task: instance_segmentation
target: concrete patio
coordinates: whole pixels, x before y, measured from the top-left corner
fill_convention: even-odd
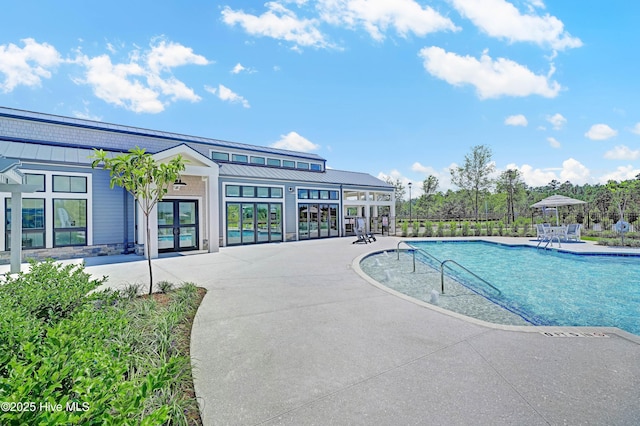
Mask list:
[[[219,253],[169,257],[153,260],[156,280],[191,281],[208,290],[194,322],[191,345],[196,391],[205,425],[344,425],[455,424],[484,425],[549,425],[568,424],[637,425],[640,414],[640,337],[615,329],[587,328],[548,328],[493,326],[448,315],[380,289],[359,275],[352,264],[355,258],[373,250],[395,250],[399,237],[379,237],[375,244],[351,244],[353,237],[312,241],[222,248]],[[109,276],[110,286],[147,281],[147,262],[133,256],[87,259],[89,273]],[[606,250],[591,244],[571,244],[581,250]],[[527,239],[504,239],[500,241],[524,243]]]

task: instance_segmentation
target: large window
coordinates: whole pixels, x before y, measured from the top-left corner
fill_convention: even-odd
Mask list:
[[[53,199],[53,206],[54,228],[54,247],[62,246],[87,245],[87,200],[81,199]]]
[[[234,154],[232,156],[232,160],[233,162],[244,163],[248,163],[248,155]]]
[[[32,199],[26,198],[22,200],[22,248],[45,248],[45,199]],[[5,199],[6,236],[5,241],[5,250],[10,250],[11,243],[10,239],[11,235],[11,198]]]
[[[33,185],[37,187],[36,192],[44,192],[46,187],[45,186],[45,175],[41,174],[24,174],[23,183],[29,185]]]
[[[83,193],[87,193],[87,181],[86,177],[82,176],[69,176],[53,175],[53,192]]]

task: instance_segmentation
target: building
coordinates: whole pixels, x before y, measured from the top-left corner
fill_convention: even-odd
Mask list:
[[[110,188],[109,172],[101,169],[92,169],[90,157],[94,148],[116,153],[125,152],[136,146],[146,149],[158,161],[166,161],[179,154],[188,161],[186,169],[151,216],[151,245],[147,248],[153,257],[165,251],[202,250],[213,253],[221,246],[278,242],[345,236],[351,234],[356,218],[363,217],[370,231],[379,232],[395,214],[394,187],[368,174],[328,169],[325,158],[312,154],[124,126],[0,107],[0,169],[2,206],[0,216],[5,230],[0,235],[0,259],[6,260],[10,257],[12,199],[22,198],[22,231],[22,258],[68,258],[144,251],[145,231],[141,216],[132,197],[121,187]]]

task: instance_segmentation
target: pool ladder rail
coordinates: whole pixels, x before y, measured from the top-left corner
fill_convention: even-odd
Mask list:
[[[416,269],[416,252],[420,252],[433,260],[440,265],[441,287],[441,294],[445,294],[444,279],[444,268],[447,263],[451,263],[454,264],[486,285],[494,290],[499,294],[503,293],[496,287],[464,266],[452,259],[448,259],[441,261],[426,251],[424,250],[413,247],[405,241],[398,242],[396,250],[397,254],[397,260],[399,260],[400,246],[403,243],[409,247],[408,250],[412,252],[413,262],[413,273]]]
[[[561,248],[561,240],[559,235],[554,235],[549,238],[540,240],[536,248],[539,249],[542,243],[545,242],[547,243],[542,248],[546,250],[549,246],[553,247],[553,242],[554,238],[557,240],[559,248]]]

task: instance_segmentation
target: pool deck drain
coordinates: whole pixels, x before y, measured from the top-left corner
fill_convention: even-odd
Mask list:
[[[492,327],[437,312],[386,292],[370,284],[352,269],[352,259],[372,251],[395,248],[399,238],[385,237],[370,245],[352,245],[353,237],[288,243],[222,248],[220,253],[162,258],[154,261],[154,278],[176,282],[190,281],[208,289],[193,325],[191,347],[196,391],[205,425],[393,425],[404,424],[535,425],[580,424],[635,425],[640,415],[640,337],[615,329],[534,327]],[[148,272],[145,260],[130,261],[132,255],[120,259],[129,263],[94,264],[86,269],[95,276],[109,275],[110,286],[121,287],[134,282],[146,282]],[[610,338],[550,338],[540,332],[604,333]]]

